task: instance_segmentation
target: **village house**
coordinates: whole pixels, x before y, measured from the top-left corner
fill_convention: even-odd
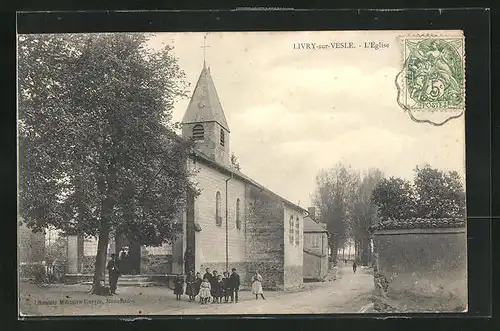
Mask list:
[[[323,280],[327,276],[329,267],[328,260],[328,232],[326,228],[326,224],[316,221],[315,207],[310,207],[308,214],[304,219],[304,227],[303,234],[304,238],[303,271],[303,278],[306,280]]]
[[[119,236],[110,242],[108,253],[117,252],[125,245],[129,247],[136,274],[142,275],[161,275],[186,272],[184,265],[184,257],[187,250],[194,256],[194,269],[203,273],[206,267],[220,272],[236,268],[241,277],[243,287],[250,285],[253,273],[258,270],[263,278],[263,287],[270,289],[287,289],[301,286],[303,281],[303,241],[304,219],[307,211],[266,188],[233,167],[230,161],[230,130],[208,66],[204,65],[182,121],[182,136],[195,140],[197,151],[187,164],[196,171],[196,182],[202,193],[195,199],[189,199],[187,209],[178,217],[183,226],[182,236],[175,242],[158,247],[145,247]],[[93,274],[97,243],[96,239],[85,239],[80,236],[69,236],[68,241],[68,275]]]

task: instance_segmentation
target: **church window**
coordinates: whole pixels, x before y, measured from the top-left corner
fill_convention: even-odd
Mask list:
[[[220,145],[223,146],[225,145],[225,134],[223,129],[221,129],[220,132]]]
[[[289,226],[289,241],[293,246],[294,240],[294,223],[293,216],[290,217]]]
[[[240,207],[240,199],[238,198],[236,202],[236,227],[239,231],[241,229],[241,225],[240,212],[241,214]]]
[[[298,245],[300,244],[300,222],[298,217],[296,217],[295,226],[295,244]]]
[[[216,225],[220,227],[221,226],[222,226],[221,206],[221,195],[219,191],[217,191],[216,196]]]
[[[199,124],[198,124],[194,126],[192,130],[192,135],[194,140],[204,140],[204,129],[203,125]]]

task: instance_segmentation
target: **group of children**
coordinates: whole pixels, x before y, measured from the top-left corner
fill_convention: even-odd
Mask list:
[[[189,296],[189,301],[191,302],[195,301],[196,296],[199,296],[200,302],[202,304],[206,304],[211,301],[213,303],[229,303],[230,298],[232,303],[236,297],[236,302],[238,302],[238,292],[240,284],[239,276],[233,267],[231,276],[226,270],[221,276],[215,271],[211,272],[207,267],[206,274],[201,278],[200,272],[196,272],[196,276],[192,270],[186,278],[186,288],[184,292],[184,277],[181,275],[177,275],[174,282],[174,292],[177,300],[181,300],[181,295],[185,294]]]

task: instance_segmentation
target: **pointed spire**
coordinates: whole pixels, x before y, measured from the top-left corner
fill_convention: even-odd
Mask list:
[[[210,69],[204,61],[204,65],[192,95],[190,102],[182,120],[183,124],[192,123],[215,122],[230,132],[221,103],[220,102],[215,86],[211,76]]]

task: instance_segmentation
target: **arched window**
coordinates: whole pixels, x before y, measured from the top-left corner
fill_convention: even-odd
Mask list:
[[[216,196],[216,225],[220,227],[222,225],[221,206],[221,195],[219,191],[217,191]]]
[[[193,127],[192,132],[192,136],[194,140],[204,140],[204,129],[203,125],[199,124],[197,124]]]
[[[240,199],[238,198],[236,202],[236,227],[239,231],[241,229],[241,225],[240,212]]]
[[[291,216],[289,222],[289,241],[293,246],[294,240],[294,223],[293,216]]]
[[[225,134],[223,129],[221,129],[220,132],[220,145],[223,146],[224,146],[225,142]]]
[[[296,217],[295,226],[295,244],[298,245],[300,244],[300,222],[298,217]]]

